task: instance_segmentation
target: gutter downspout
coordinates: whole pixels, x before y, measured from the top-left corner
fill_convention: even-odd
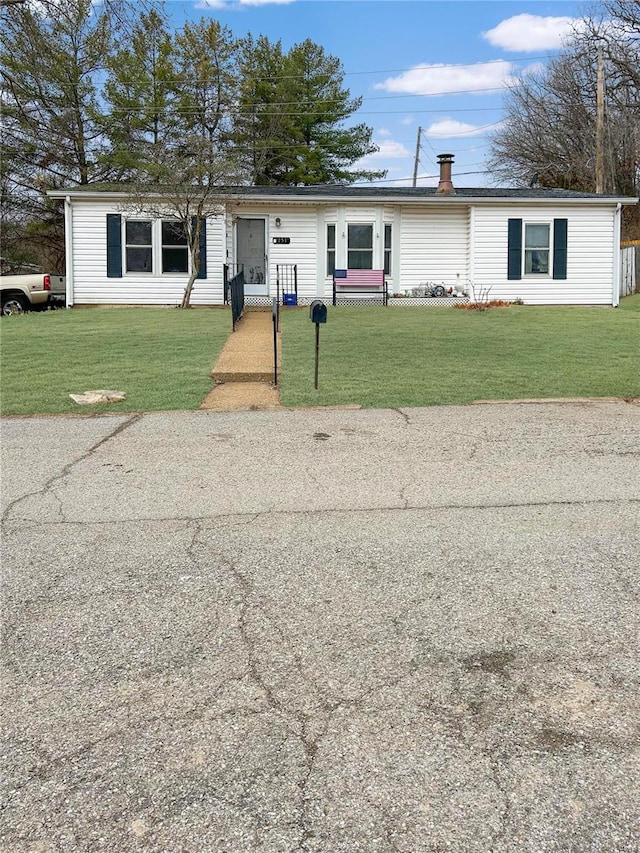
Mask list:
[[[66,307],[73,307],[74,284],[73,275],[73,246],[72,223],[72,208],[71,199],[69,195],[65,196],[64,208],[65,232],[65,269],[66,303]]]
[[[621,262],[621,215],[622,203],[617,203],[614,218],[614,244],[613,273],[612,306],[617,308],[619,304],[620,288]]]

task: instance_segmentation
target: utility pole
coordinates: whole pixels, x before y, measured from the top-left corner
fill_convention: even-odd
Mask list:
[[[414,165],[413,178],[413,182],[412,186],[415,188],[417,184],[417,178],[419,159],[420,146],[421,132],[421,127],[419,127],[418,130],[416,148]]]
[[[604,167],[603,146],[604,124],[604,72],[602,46],[598,44],[597,61],[597,90],[596,113],[596,172],[595,176],[596,194],[604,194]]]

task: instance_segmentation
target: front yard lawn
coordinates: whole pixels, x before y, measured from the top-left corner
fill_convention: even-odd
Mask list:
[[[315,327],[310,321],[308,307],[283,311],[282,402],[288,406],[351,404],[378,407],[460,404],[479,399],[499,399],[565,397],[640,396],[640,294],[623,300],[620,309],[547,306],[512,306],[483,313],[431,307],[328,307],[328,324],[321,326],[319,391],[313,389]],[[152,307],[124,309],[100,308],[25,314],[0,320],[1,413],[6,414],[31,414],[108,411],[146,411],[197,408],[213,385],[209,373],[231,329],[230,315],[224,310],[190,310]],[[126,391],[124,403],[86,407],[78,406],[67,395],[100,388]]]
[[[106,411],[146,411],[197,408],[212,386],[210,371],[231,329],[230,313],[220,310],[183,310],[153,307],[149,308],[98,308],[35,312],[0,320],[1,389],[0,406],[2,414],[29,414]],[[99,406],[78,406],[68,395],[95,389],[122,390],[128,395],[124,402]]]
[[[602,307],[518,306],[481,312],[456,310],[450,307],[329,307],[327,324],[320,327],[319,391],[313,388],[315,327],[310,321],[308,307],[282,313],[283,345],[282,400],[287,406],[359,403],[367,407],[418,406],[440,404],[461,404],[480,399],[548,398],[563,397],[640,396],[640,295],[626,298],[618,309]]]

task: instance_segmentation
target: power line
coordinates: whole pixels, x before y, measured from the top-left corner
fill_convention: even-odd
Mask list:
[[[360,186],[365,186],[371,184],[391,184],[401,182],[412,182],[411,176],[397,178],[376,179],[369,181],[358,181],[353,185]],[[477,171],[469,171],[453,173],[451,178],[455,179],[462,176],[481,174],[492,174],[487,170],[479,170]],[[423,180],[436,180],[440,177],[438,172],[433,174],[419,174],[417,177],[418,181]]]
[[[341,69],[341,77],[352,76],[395,74],[403,74],[416,71],[444,71],[450,69],[503,64],[515,65],[521,63],[529,64],[534,61],[553,58],[554,54],[540,55],[540,56],[482,61],[467,63],[447,63],[419,64],[408,68],[355,71],[349,72]],[[490,87],[486,89],[474,89],[448,92],[409,93],[405,95],[385,96],[368,96],[372,99],[391,97],[435,97],[450,94],[468,94],[476,92],[490,91],[499,87]],[[277,75],[256,76],[250,78],[253,83],[278,82],[289,80],[298,80],[306,78],[307,74],[285,75]],[[176,74],[174,79],[178,82],[187,83],[194,79],[187,75]],[[216,83],[219,79],[203,77],[197,81],[202,84]]]
[[[436,68],[437,69],[449,68],[472,67],[480,65],[487,65],[507,63],[510,64],[525,63],[529,63],[540,60],[553,58],[556,54],[547,54],[545,55],[520,57],[507,60],[502,59],[490,60],[478,60],[474,62],[448,63],[420,63],[409,68],[380,70],[345,72],[345,76],[376,74],[404,73],[410,71]]]
[[[497,112],[500,107],[468,108],[459,108],[453,107],[446,109],[415,109],[411,108],[400,110],[357,110],[349,115],[387,115],[428,114],[443,114],[481,112]],[[271,109],[274,105],[269,105],[270,109],[266,110],[246,111],[231,109],[224,111],[223,118],[228,116],[254,118],[310,116],[308,117],[320,117],[326,114],[326,111],[286,111]],[[146,106],[138,107],[112,107],[107,113],[114,115],[144,113],[154,114],[154,111]],[[176,115],[185,116],[202,114],[208,108],[194,107],[183,107],[175,110]],[[171,114],[163,110],[162,115]]]

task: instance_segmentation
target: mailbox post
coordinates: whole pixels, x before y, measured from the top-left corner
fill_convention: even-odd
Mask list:
[[[274,384],[277,388],[278,382],[278,365],[277,342],[277,336],[279,321],[279,303],[277,298],[274,298],[272,305],[273,340],[274,352]]]
[[[314,385],[315,389],[318,390],[319,345],[319,331],[320,323],[327,323],[327,306],[320,300],[314,300],[310,306],[310,319],[315,325],[315,362]]]

